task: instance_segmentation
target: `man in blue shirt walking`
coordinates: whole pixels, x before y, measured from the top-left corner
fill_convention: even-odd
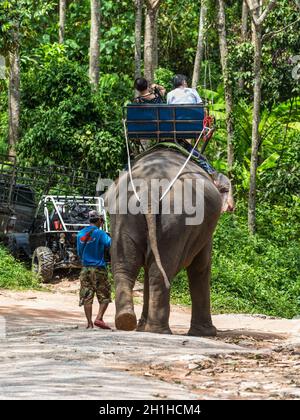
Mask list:
[[[85,313],[88,323],[86,328],[93,328],[94,325],[103,329],[111,329],[103,320],[104,314],[111,300],[111,286],[109,282],[104,255],[106,249],[110,248],[111,242],[110,236],[100,228],[103,224],[103,217],[96,211],[94,210],[89,212],[89,218],[90,226],[86,227],[79,232],[77,236],[77,252],[83,266],[80,276],[80,299],[79,306],[84,306]],[[93,324],[92,320],[92,306],[95,293],[99,303],[99,312]]]

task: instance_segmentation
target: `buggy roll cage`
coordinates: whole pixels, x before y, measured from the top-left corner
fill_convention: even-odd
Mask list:
[[[80,222],[78,223],[68,223],[65,221],[63,216],[67,209],[69,203],[75,204],[79,206],[84,206],[95,209],[103,216],[104,222],[104,230],[108,232],[107,217],[104,205],[104,199],[100,197],[61,196],[57,196],[49,195],[42,198],[37,206],[36,219],[42,206],[44,207],[43,211],[44,219],[44,231],[48,233],[76,233],[83,228],[90,225],[89,223]],[[49,207],[52,207],[59,222],[57,230],[52,228],[53,222],[49,213]]]

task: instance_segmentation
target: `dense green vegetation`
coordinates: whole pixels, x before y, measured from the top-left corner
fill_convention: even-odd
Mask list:
[[[0,246],[0,288],[7,288],[20,289],[35,288],[39,287],[39,282],[32,274],[22,263],[18,262],[11,256],[8,253],[4,248]]]
[[[223,215],[215,235],[212,280],[212,303],[215,311],[258,312],[274,315],[291,317],[300,313],[300,249],[299,245],[300,185],[300,82],[291,76],[295,63],[290,59],[300,54],[300,32],[299,11],[292,0],[278,0],[279,5],[269,14],[263,29],[262,77],[263,81],[257,183],[257,233],[254,237],[248,234],[246,204],[249,190],[253,91],[253,50],[249,18],[247,39],[241,39],[241,2],[226,1],[227,32],[230,69],[230,80],[234,95],[234,166],[231,174],[234,186],[237,209],[235,215]],[[88,76],[90,0],[73,0],[68,2],[67,20],[64,45],[58,43],[57,1],[49,0],[43,2],[43,8],[35,10],[33,0],[22,0],[10,19],[22,15],[21,36],[21,107],[20,140],[17,146],[18,159],[27,164],[61,164],[101,171],[103,177],[115,177],[126,161],[121,119],[123,105],[133,97],[134,59],[134,9],[132,0],[102,0],[100,79],[98,90],[92,90]],[[188,0],[166,0],[161,3],[158,25],[159,47],[158,51],[159,67],[156,72],[156,81],[171,89],[171,76],[177,72],[186,73],[191,79],[196,48],[199,16],[199,2]],[[208,14],[209,23],[199,88],[201,95],[213,102],[211,108],[217,118],[218,130],[207,151],[207,156],[218,170],[227,172],[225,105],[223,80],[220,60],[217,18],[217,2],[210,0]],[[31,285],[30,275],[19,265],[13,265],[10,257],[0,250],[0,287]],[[8,147],[8,125],[7,106],[8,79],[0,80],[0,153],[6,152]],[[9,41],[10,28],[5,13],[5,1],[0,1],[0,54],[4,55]],[[178,302],[189,303],[186,275],[181,273],[173,284],[173,299]]]
[[[259,221],[262,228],[259,234],[249,238],[245,210],[241,204],[235,215],[223,215],[217,229],[214,240],[213,266],[212,273],[212,307],[214,312],[223,313],[227,312],[260,313],[276,316],[287,317],[293,317],[300,314],[300,269],[299,246],[299,226],[300,208],[289,210],[281,206],[270,209],[267,205],[259,207]],[[188,285],[185,273],[180,273],[174,281],[172,294],[174,302],[190,304]]]

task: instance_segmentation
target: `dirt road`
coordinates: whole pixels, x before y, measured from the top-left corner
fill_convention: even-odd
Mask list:
[[[116,331],[86,330],[82,311],[78,306],[77,297],[78,281],[65,281],[51,287],[51,292],[15,292],[0,290],[0,398],[69,399],[198,399],[300,399],[300,319],[288,320],[246,315],[214,315],[214,322],[219,331],[218,338],[204,339],[185,336],[189,325],[190,312],[188,308],[172,306],[171,325],[174,335],[170,336],[132,332],[128,333]],[[106,319],[110,325],[114,326],[114,304],[109,309]],[[141,291],[136,291],[137,315],[141,310]]]

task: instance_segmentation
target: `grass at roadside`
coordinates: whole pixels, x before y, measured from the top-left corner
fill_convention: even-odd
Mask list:
[[[13,289],[33,289],[40,288],[39,281],[22,263],[17,261],[8,253],[4,247],[0,246],[0,288]]]

